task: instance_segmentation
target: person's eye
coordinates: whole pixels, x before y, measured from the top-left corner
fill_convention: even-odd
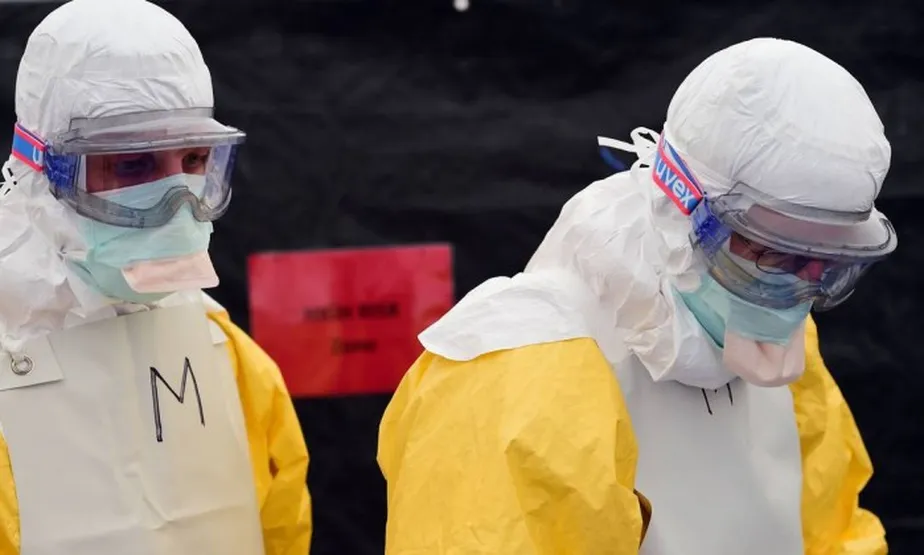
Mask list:
[[[185,155],[183,159],[184,173],[201,173],[204,169],[209,159],[209,149],[204,149],[191,152]]]
[[[129,155],[121,156],[115,161],[114,168],[114,172],[117,177],[121,179],[135,179],[149,174],[154,171],[156,163],[154,157],[149,154],[140,154],[136,155]]]
[[[769,250],[768,248],[753,242],[747,239],[742,239],[742,243],[747,250],[756,255],[761,255],[768,252]]]

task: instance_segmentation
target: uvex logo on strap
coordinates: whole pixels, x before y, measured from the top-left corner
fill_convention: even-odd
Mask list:
[[[702,198],[703,194],[701,189],[692,173],[671,145],[662,136],[659,141],[655,160],[652,170],[652,175],[655,182],[663,191],[685,215],[690,215]]]
[[[12,156],[26,164],[34,170],[39,172],[43,172],[45,147],[43,141],[17,123],[14,128],[14,135],[12,145]]]

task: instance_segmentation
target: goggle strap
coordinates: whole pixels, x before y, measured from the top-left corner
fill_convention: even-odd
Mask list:
[[[13,157],[19,160],[37,172],[44,172],[44,167],[46,146],[42,140],[19,124],[14,125],[14,134],[12,144],[12,153]]]
[[[689,169],[676,151],[663,137],[660,137],[652,170],[652,178],[655,183],[683,214],[689,216],[700,203],[703,197],[702,189]]]

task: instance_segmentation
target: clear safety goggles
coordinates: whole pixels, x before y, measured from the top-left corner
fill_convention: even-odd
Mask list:
[[[83,216],[111,225],[140,228],[161,226],[168,222],[183,205],[189,205],[195,218],[201,221],[214,221],[226,211],[231,197],[230,183],[238,148],[246,136],[242,131],[219,123],[212,116],[212,109],[194,109],[138,113],[91,119],[74,119],[67,131],[44,141],[18,124],[14,130],[13,155],[36,171],[43,172],[49,180],[52,194]]]
[[[652,169],[655,181],[682,210],[690,215],[692,223],[690,238],[694,250],[713,278],[736,295],[755,304],[772,308],[784,309],[811,302],[815,310],[827,310],[845,301],[852,293],[858,281],[872,265],[892,253],[897,246],[897,236],[889,220],[874,208],[865,213],[839,212],[806,207],[769,197],[743,183],[734,184],[726,193],[714,196],[706,195],[680,157],[662,138]]]

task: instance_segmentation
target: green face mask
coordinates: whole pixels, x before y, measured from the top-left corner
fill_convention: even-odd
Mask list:
[[[80,217],[81,231],[87,243],[87,253],[84,260],[69,260],[70,267],[89,285],[108,297],[136,303],[152,303],[169,295],[173,291],[153,293],[140,293],[133,290],[126,280],[122,270],[136,262],[174,258],[207,251],[213,224],[196,220],[188,206],[183,206],[167,224],[154,228],[132,228],[115,226]],[[141,207],[149,204],[152,191],[157,192],[177,186],[185,186],[188,182],[187,176],[178,175],[153,183],[135,186],[106,193],[106,199],[127,206]]]
[[[746,338],[761,342],[783,345],[788,343],[792,335],[807,317],[811,309],[811,303],[803,303],[786,310],[772,309],[753,304],[735,295],[723,287],[710,276],[705,275],[699,288],[695,291],[687,293],[677,292],[685,304],[708,334],[720,347],[724,347],[724,341],[726,330]],[[799,279],[794,276],[773,276],[780,279]]]

